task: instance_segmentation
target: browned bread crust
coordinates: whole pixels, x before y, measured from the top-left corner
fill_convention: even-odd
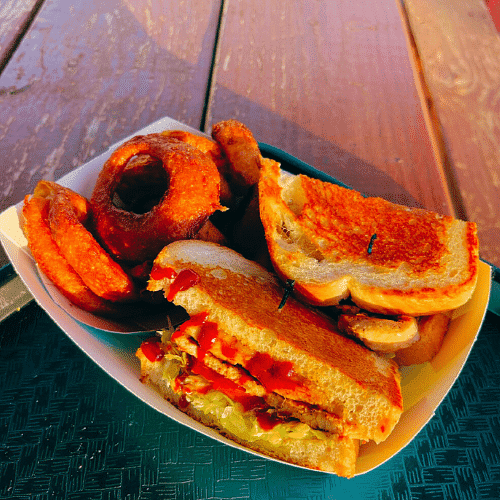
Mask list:
[[[349,296],[362,308],[375,312],[390,314],[427,315],[456,308],[467,301],[475,288],[478,266],[478,243],[475,224],[436,214],[425,210],[400,206],[378,198],[366,198],[355,191],[301,175],[296,177],[282,172],[279,165],[271,160],[264,160],[259,185],[260,213],[273,266],[281,279],[295,279],[295,292],[308,302],[317,305],[332,305]]]

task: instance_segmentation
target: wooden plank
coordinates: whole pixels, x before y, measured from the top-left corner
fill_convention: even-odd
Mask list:
[[[154,2],[112,0],[108,2],[47,2],[42,9],[0,77],[0,88],[14,90],[0,94],[0,152],[2,159],[0,170],[0,210],[20,201],[41,178],[56,179],[104,150],[116,141],[159,118],[169,116],[198,128],[201,124],[205,103],[205,91],[210,72],[219,15],[220,2],[213,0],[205,2],[178,0],[165,0]]]
[[[396,4],[379,0],[371,3],[368,9],[365,3],[267,0],[252,3],[239,0],[228,0],[222,28],[211,103],[209,124],[230,117],[238,118],[250,127],[258,139],[281,148],[367,194],[378,195],[403,204],[426,207],[445,214],[452,211],[443,173],[435,162],[412,72],[404,31]]]
[[[0,0],[0,71],[4,67],[16,45],[18,39],[23,33],[32,16],[36,12],[42,0]]]
[[[404,4],[421,60],[423,73],[436,113],[435,133],[443,144],[442,154],[448,169],[447,176],[457,188],[455,202],[465,217],[478,223],[481,256],[496,265],[500,264],[500,36],[483,0],[475,0],[444,2],[429,0],[424,3],[413,0],[405,0]]]

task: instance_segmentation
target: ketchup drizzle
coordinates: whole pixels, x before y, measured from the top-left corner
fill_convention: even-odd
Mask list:
[[[173,342],[184,334],[187,328],[191,326],[202,326],[208,316],[208,312],[203,312],[192,316],[186,321],[173,333],[171,337],[171,341]]]
[[[243,407],[244,411],[248,411],[264,407],[265,403],[264,399],[259,397],[246,394],[245,390],[236,383],[219,374],[197,360],[195,360],[192,368],[192,372],[202,376],[211,383],[213,389],[221,392],[234,401],[240,403]]]
[[[143,353],[149,361],[153,362],[162,360],[164,356],[164,353],[160,345],[160,339],[157,337],[151,337],[141,343],[141,349]]]
[[[283,421],[274,413],[269,413],[265,411],[258,411],[256,414],[257,421],[260,426],[264,430],[271,430],[277,425]]]
[[[221,343],[221,353],[229,360],[234,360],[238,351],[237,349],[230,346],[225,343]]]
[[[218,333],[218,328],[216,323],[212,322],[205,322],[202,326],[197,338],[198,346],[198,358],[201,362],[203,360],[206,354],[217,339]]]
[[[199,283],[201,278],[196,272],[190,269],[184,269],[177,273],[172,267],[164,267],[155,263],[151,269],[150,278],[156,280],[165,279],[173,279],[174,281],[170,284],[169,291],[166,298],[170,301],[174,299],[176,294],[180,291],[184,291]]]
[[[203,312],[192,316],[191,318],[182,324],[176,332],[175,331],[170,340],[174,342],[184,334],[187,328],[193,326],[201,326],[200,330],[197,337],[198,349],[197,357],[201,362],[205,356],[217,339],[218,335],[218,325],[214,322],[207,321],[208,312]]]
[[[175,278],[170,286],[169,291],[166,297],[168,301],[172,301],[175,297],[178,292],[187,290],[198,283],[201,279],[199,275],[194,271],[190,269],[183,269]]]
[[[256,353],[250,360],[246,367],[248,371],[260,381],[268,391],[285,390],[294,390],[302,385],[294,379],[293,363],[286,361],[280,361],[274,360],[268,353]]]
[[[168,267],[164,267],[157,264],[154,264],[151,270],[150,275],[151,278],[156,280],[165,279],[163,278],[173,279],[177,276],[177,272],[172,268]]]

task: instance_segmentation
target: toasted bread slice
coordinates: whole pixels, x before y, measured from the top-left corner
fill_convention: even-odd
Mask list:
[[[260,213],[273,266],[281,279],[295,279],[295,291],[304,300],[315,305],[333,305],[350,295],[353,301],[363,309],[384,314],[427,315],[456,308],[470,299],[476,284],[478,265],[478,243],[475,224],[420,209],[403,207],[378,198],[366,198],[355,191],[304,176],[292,176],[281,170],[279,164],[271,160],[264,160],[262,164],[259,192]]]
[[[283,397],[318,407],[335,415],[344,422],[343,433],[355,438],[382,441],[389,435],[402,413],[402,402],[399,371],[394,363],[379,356],[340,334],[330,319],[291,298],[279,309],[284,293],[276,277],[257,264],[244,258],[233,250],[211,243],[192,240],[176,242],[165,247],[156,258],[148,289],[152,291],[165,290],[166,295],[177,305],[181,306],[192,316],[206,312],[208,321],[217,324],[217,341],[210,345],[209,352],[222,359],[241,366],[252,373],[254,356],[263,356],[279,367],[284,363],[291,363],[293,376],[301,383],[278,384],[271,390]],[[187,268],[200,278],[195,285],[172,294],[176,289],[175,280],[167,276],[172,272],[177,275]],[[232,357],[227,357],[228,346]]]

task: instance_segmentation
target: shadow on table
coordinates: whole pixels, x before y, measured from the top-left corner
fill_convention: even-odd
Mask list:
[[[218,87],[210,123],[206,130],[210,130],[212,124],[233,117],[246,124],[252,131],[257,140],[281,149],[315,168],[328,174],[342,182],[369,196],[378,196],[403,205],[423,208],[421,204],[403,187],[392,179],[389,175],[335,144],[315,135],[296,124],[287,120],[273,112],[223,87]]]

